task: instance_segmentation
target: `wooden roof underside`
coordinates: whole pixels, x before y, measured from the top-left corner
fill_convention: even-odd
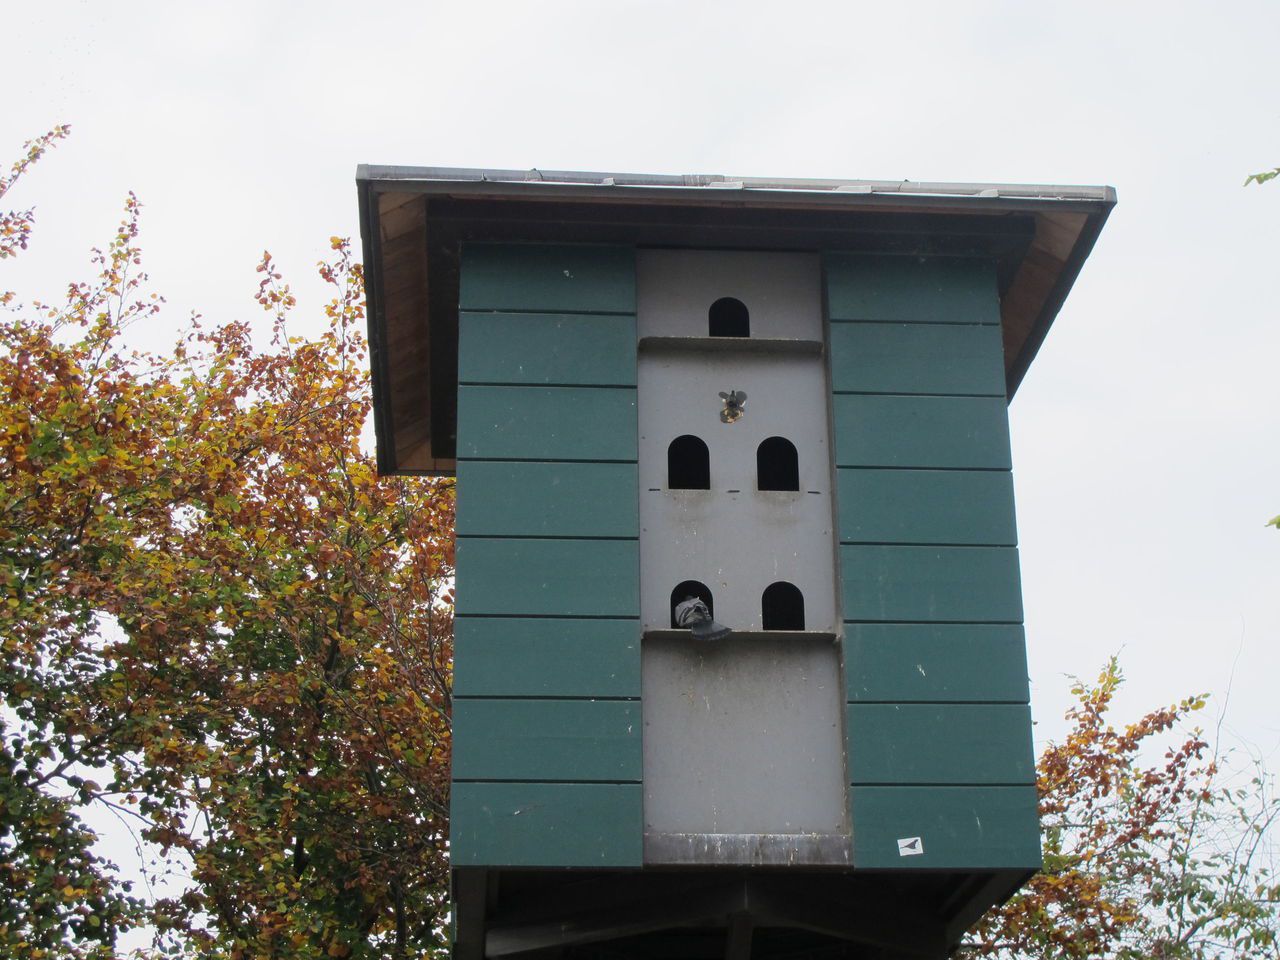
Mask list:
[[[453,474],[455,465],[458,269],[460,244],[471,239],[624,243],[642,246],[798,250],[834,249],[903,254],[987,257],[998,263],[1008,394],[1012,398],[1113,205],[1114,195],[1087,200],[1024,198],[826,195],[758,196],[720,189],[602,189],[577,186],[373,178],[359,180],[366,274],[379,468],[384,473]]]

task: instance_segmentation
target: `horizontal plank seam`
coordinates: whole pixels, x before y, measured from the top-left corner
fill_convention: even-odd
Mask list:
[[[454,612],[454,618],[467,617],[476,620],[631,620],[639,622],[641,614],[611,613],[468,613]]]
[[[916,544],[908,543],[888,542],[886,543],[847,544],[852,545],[905,547],[920,548],[930,548],[944,546],[948,548],[972,550],[982,549],[997,550],[1016,550],[1016,545],[994,544]]]
[[[1036,781],[1026,781],[1010,782],[1004,781],[993,783],[909,783],[880,781],[872,783],[850,783],[850,787],[889,787],[893,788],[906,787],[955,787],[970,791],[974,787],[1018,787],[1021,791],[1028,787],[1036,789]]]
[[[527,458],[460,456],[456,458],[457,462],[528,463],[588,463],[611,464],[638,464],[636,459],[567,458],[531,457]]]
[[[1023,626],[1026,621],[1016,620],[846,620],[841,623],[894,623],[914,623],[919,626],[952,625],[969,625],[983,627],[999,627],[1003,626],[1018,627]]]
[[[534,534],[470,534],[459,531],[455,534],[457,539],[487,540],[536,540],[559,541],[608,541],[625,542],[638,541],[638,535],[620,536],[590,535],[556,535]]]
[[[634,384],[612,385],[604,386],[568,384],[515,383],[505,382],[486,385],[492,387],[526,390],[555,389],[619,389],[636,391],[638,387]]]
[[[498,387],[543,388],[601,389],[636,390],[635,382],[623,384],[611,383],[516,381],[493,381],[467,380],[459,379],[459,386]]]
[[[636,318],[636,310],[624,311],[555,309],[515,308],[499,308],[459,306],[459,318],[469,314],[489,316],[499,315],[568,316],[582,316],[615,317]]]
[[[907,541],[901,540],[891,541],[850,540],[840,539],[840,545],[857,546],[902,546],[925,547],[979,547],[1002,548],[1016,548],[1018,543],[965,543],[922,541]]]
[[[561,459],[540,457],[536,458],[490,457],[466,457],[461,459],[478,462],[493,463],[511,463],[516,464],[539,463],[555,464],[560,463],[583,464],[597,463],[608,464],[636,464],[637,460],[604,460],[579,458]]]
[[[980,473],[1012,473],[1011,467],[951,467],[887,465],[837,464],[837,470],[859,471],[876,470],[898,471],[905,470],[932,472]]]
[[[927,327],[948,326],[1000,327],[1000,320],[931,320],[909,319],[890,319],[867,317],[837,316],[829,316],[830,323],[855,324],[872,324],[896,326],[906,325]]]
[[[949,392],[945,393],[927,392],[917,392],[862,390],[847,390],[833,389],[832,394],[836,396],[880,396],[967,399],[1003,399],[1008,395],[1004,392],[996,393],[985,392],[981,393],[963,393]]]
[[[1028,781],[898,781],[850,781],[850,787],[890,787],[931,788],[960,787],[1023,788],[1030,787],[1034,788],[1036,784],[1034,780]]]
[[[958,700],[952,699],[945,700],[937,699],[865,699],[853,700],[849,699],[845,701],[847,706],[874,705],[924,705],[928,706],[935,705],[974,706],[992,705],[1009,706],[1029,706],[1029,698],[1017,699]],[[460,699],[456,694],[454,699]]]
[[[889,470],[970,470],[974,472],[997,472],[1012,473],[1011,467],[1006,460],[1006,465],[993,467],[976,467],[928,466],[916,464],[899,465],[883,463],[866,463],[858,464],[846,462],[836,463],[837,469],[866,469]]]
[[[468,778],[453,778],[452,783],[485,784],[509,784],[586,785],[631,785],[640,786],[643,782],[641,778],[629,779],[577,779],[573,780],[559,779],[486,778],[466,777]]]
[[[1006,399],[1006,393],[992,394],[961,394],[955,393],[923,394],[898,391],[844,391],[832,389],[833,396],[870,396],[910,398],[923,397],[967,400],[972,399]]]
[[[453,695],[454,702],[465,700],[476,701],[484,701],[495,700],[511,702],[533,701],[580,702],[586,701],[593,702],[640,702],[641,696],[609,696],[593,695],[589,696],[577,695],[541,695],[519,694],[486,694],[482,695],[468,694],[460,694],[455,691]]]

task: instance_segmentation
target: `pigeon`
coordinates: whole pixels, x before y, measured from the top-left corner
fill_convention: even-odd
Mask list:
[[[743,416],[747,395],[745,391],[732,390],[727,392],[718,392],[724,406],[720,414],[720,419],[725,423],[734,423]]]
[[[719,640],[729,635],[731,629],[713,620],[707,604],[697,597],[691,596],[676,605],[674,613],[676,624],[682,628],[688,627],[695,639],[709,641]]]

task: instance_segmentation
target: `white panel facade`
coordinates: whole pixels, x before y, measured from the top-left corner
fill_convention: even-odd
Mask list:
[[[848,863],[848,823],[838,628],[828,395],[818,259],[809,255],[687,251],[650,251],[639,254],[637,290],[641,593],[644,734],[645,860],[653,864]],[[698,581],[711,591],[715,619],[735,632],[714,642],[671,631],[672,590],[683,581]],[[668,481],[668,449],[674,439],[698,436],[709,452],[709,489],[672,489]],[[762,440],[782,436],[796,448],[797,490],[758,490],[757,452]],[[804,603],[804,633],[763,631],[762,594],[779,580],[799,587]],[[713,302],[734,297],[748,310],[750,337],[709,337],[708,313]],[[727,416],[723,394],[746,393],[740,416]]]
[[[826,365],[818,348],[822,332],[818,259],[806,255],[652,251],[639,255],[638,326],[642,342],[638,371],[641,558],[641,613],[645,629],[669,629],[671,590],[683,580],[697,580],[712,589],[716,619],[734,630],[761,630],[761,594],[772,582],[785,581],[796,585],[804,596],[805,630],[835,632],[837,625]],[[709,305],[724,295],[738,298],[750,309],[751,338],[812,339],[816,348],[809,353],[749,349],[747,343],[722,338],[710,343],[645,348],[644,336],[705,337]],[[668,487],[668,446],[681,435],[694,435],[706,443],[710,456],[710,490],[673,490]],[[799,491],[757,490],[757,447],[775,435],[789,440],[798,451]],[[746,392],[742,416],[726,424],[720,393]]]
[[[727,251],[643,250],[637,253],[637,320],[639,337],[664,336],[684,337],[707,336],[707,310],[720,297],[733,297],[745,303],[751,316],[751,338],[791,338],[821,341],[823,337],[820,260],[816,255]]]

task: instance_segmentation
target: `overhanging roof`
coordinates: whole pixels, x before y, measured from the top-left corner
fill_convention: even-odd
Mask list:
[[[1008,395],[1013,396],[1070,289],[1117,197],[1111,187],[780,179],[360,165],[357,176],[366,279],[379,470],[385,473],[453,473],[455,446],[459,244],[472,239],[627,243],[643,246],[870,252],[991,258],[998,264]]]

